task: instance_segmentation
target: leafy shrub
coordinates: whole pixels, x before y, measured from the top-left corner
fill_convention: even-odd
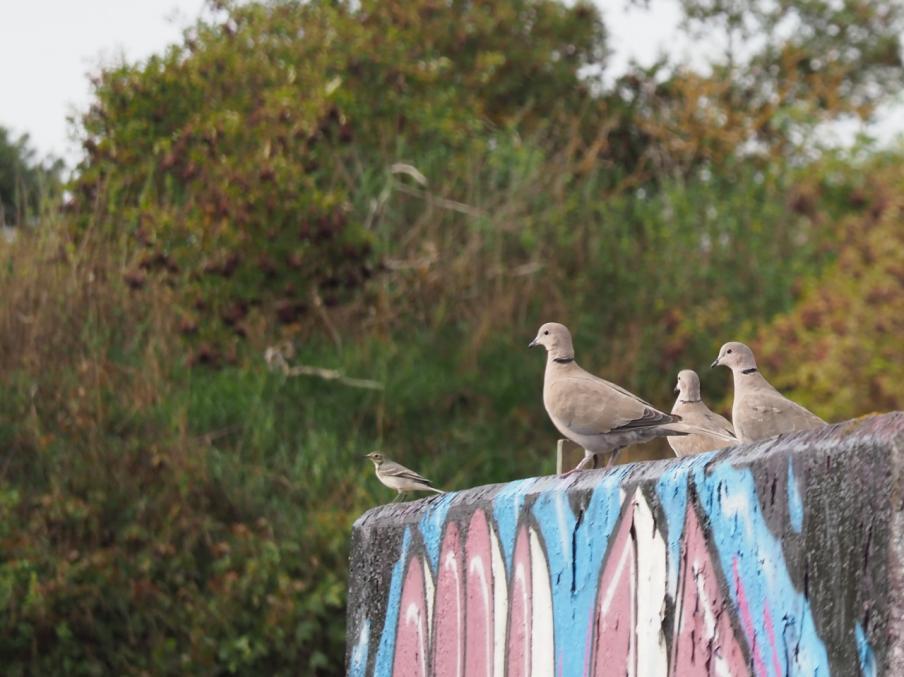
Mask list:
[[[872,410],[881,411],[900,409],[904,400],[904,367],[900,361],[901,340],[904,335],[904,200],[904,175],[897,157],[873,159],[863,170],[864,179],[856,181],[851,193],[853,212],[844,218],[838,261],[820,276],[808,283],[802,298],[792,311],[781,315],[757,334],[763,358],[777,385],[831,420],[844,420]]]
[[[22,135],[14,140],[9,130],[0,125],[0,226],[10,226],[31,224],[37,216],[40,206],[58,195],[61,185],[62,160],[49,158],[42,160],[38,159],[36,151],[31,147],[28,135]]]
[[[223,5],[220,20],[196,25],[181,44],[137,67],[125,65],[103,72],[95,82],[96,102],[83,120],[87,158],[79,170],[72,207],[84,220],[94,218],[99,203],[109,225],[138,244],[127,279],[138,288],[150,273],[176,278],[185,331],[208,339],[224,325],[243,337],[256,308],[286,324],[297,322],[321,305],[332,307],[360,288],[373,271],[372,240],[362,213],[351,211],[350,199],[363,166],[387,167],[396,151],[400,131],[411,147],[443,146],[452,156],[488,124],[502,124],[528,109],[539,117],[579,87],[578,70],[601,50],[601,26],[595,10],[583,3],[571,8],[549,0],[507,3],[491,11],[474,4],[365,2],[355,9],[337,2]]]

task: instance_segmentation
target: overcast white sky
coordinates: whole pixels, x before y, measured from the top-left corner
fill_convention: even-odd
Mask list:
[[[0,0],[0,124],[18,133],[27,132],[40,153],[62,155],[70,164],[80,155],[77,146],[70,138],[66,119],[75,111],[87,109],[90,99],[88,74],[122,54],[129,60],[142,59],[180,39],[182,29],[200,14],[204,0]],[[675,30],[679,17],[677,6],[667,2],[657,2],[653,13],[624,9],[624,0],[598,0],[610,31],[616,69],[633,58],[650,64],[662,48],[686,57],[696,56],[705,45],[676,43]],[[904,130],[904,105],[885,112],[875,129],[881,138],[887,140]],[[852,136],[858,125],[839,126],[841,136]]]

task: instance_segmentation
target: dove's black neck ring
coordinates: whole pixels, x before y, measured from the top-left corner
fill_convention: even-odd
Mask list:
[[[575,358],[572,355],[571,357],[567,357],[553,358],[553,361],[560,364],[565,364],[573,362]]]
[[[698,403],[702,402],[702,399],[697,399],[693,400],[679,400],[680,402],[685,404],[688,403]]]
[[[742,374],[747,375],[751,374],[758,371],[759,370],[755,367],[747,369],[741,371]]]

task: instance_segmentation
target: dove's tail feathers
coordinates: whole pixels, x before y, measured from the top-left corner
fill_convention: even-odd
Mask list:
[[[668,428],[668,435],[681,435],[698,434],[707,435],[724,441],[733,444],[739,443],[738,438],[729,432],[705,428],[684,422],[676,424],[671,424]]]

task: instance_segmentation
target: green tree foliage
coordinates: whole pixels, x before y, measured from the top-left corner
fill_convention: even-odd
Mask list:
[[[875,160],[862,170],[868,181],[858,179],[850,193],[853,211],[844,218],[840,254],[836,263],[822,275],[808,284],[804,296],[791,312],[780,316],[758,334],[764,362],[775,376],[775,383],[831,420],[847,419],[870,410],[883,411],[901,408],[904,398],[904,367],[901,360],[901,347],[904,336],[904,213],[904,177],[898,155]]]
[[[705,77],[665,62],[648,71],[632,70],[607,90],[600,79],[606,64],[606,33],[597,9],[585,2],[568,7],[552,0],[521,0],[502,3],[419,2],[214,3],[214,16],[187,31],[183,42],[144,64],[108,69],[95,80],[96,102],[83,121],[87,154],[76,183],[74,209],[88,219],[101,203],[118,231],[136,244],[127,278],[137,288],[156,273],[175,278],[183,293],[175,303],[185,331],[222,344],[223,329],[242,337],[274,318],[289,326],[358,295],[386,252],[374,241],[406,239],[405,233],[375,233],[372,188],[399,159],[415,160],[418,168],[432,162],[453,178],[463,176],[500,146],[514,138],[538,141],[541,154],[555,148],[560,190],[593,173],[593,185],[611,194],[700,171],[722,172],[739,150],[763,164],[790,154],[801,126],[869,107],[901,78],[897,11],[874,3],[838,11],[817,2],[781,6],[684,3],[689,20],[706,26],[723,23],[728,36],[755,34],[757,50],[736,48]],[[823,49],[834,66],[811,71]],[[199,359],[216,359],[216,350],[203,349]],[[866,45],[850,36],[879,35]]]
[[[638,90],[644,103],[643,127],[669,150],[669,157],[681,166],[700,158],[721,158],[743,147],[746,153],[792,161],[804,154],[812,158],[820,124],[853,115],[867,120],[879,104],[898,93],[904,83],[904,5],[886,0],[852,0],[841,2],[806,0],[774,2],[770,0],[678,0],[688,35],[711,51],[708,74],[682,68],[672,69],[668,58],[654,69],[656,86],[640,72],[632,80],[646,86]],[[635,0],[633,4],[654,9],[663,3],[652,0]]]
[[[456,149],[474,144],[486,126],[546,120],[584,91],[579,69],[602,56],[603,32],[597,13],[586,3],[571,8],[546,0],[503,4],[368,2],[351,4],[329,2],[219,5],[218,19],[187,31],[184,43],[138,67],[125,65],[102,73],[95,83],[96,102],[84,119],[86,157],[76,182],[75,209],[89,219],[99,197],[117,230],[127,232],[142,246],[128,279],[140,287],[149,272],[158,271],[181,278],[190,293],[180,302],[188,330],[216,331],[215,317],[243,336],[247,330],[246,317],[255,306],[286,323],[297,321],[311,306],[337,304],[371,275],[372,236],[349,204],[363,167],[379,166],[407,148],[443,147],[453,163]]]
[[[902,35],[904,31],[904,5],[884,0],[848,0],[841,2],[806,0],[791,2],[720,0],[680,0],[688,25],[699,35],[719,35],[725,47],[717,74],[734,81],[734,102],[745,101],[751,113],[778,132],[787,116],[793,117],[795,122],[808,125],[846,113],[869,116],[877,104],[896,93],[904,83],[904,62],[902,58]]]
[[[29,136],[24,134],[14,139],[8,129],[0,126],[0,225],[17,225],[27,223],[30,217],[34,217],[40,209],[42,200],[54,197],[59,191],[63,166],[61,160],[38,160],[36,151],[29,146]]]

